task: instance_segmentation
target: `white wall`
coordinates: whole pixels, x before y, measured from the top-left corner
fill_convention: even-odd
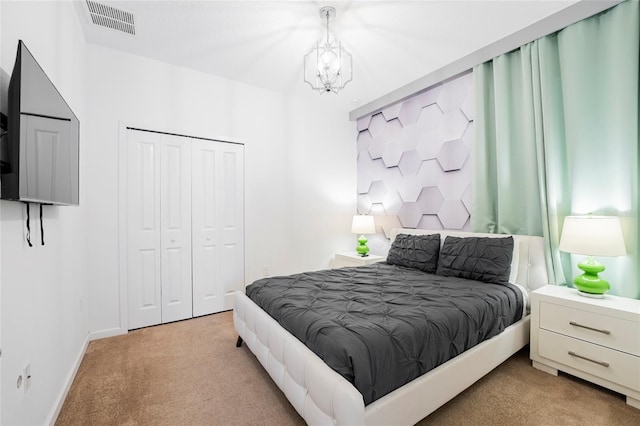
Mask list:
[[[246,284],[262,276],[265,266],[271,275],[328,267],[334,251],[349,249],[353,243],[349,230],[351,217],[355,212],[355,124],[348,121],[348,113],[332,107],[332,98],[325,96],[306,100],[286,97],[277,93],[90,44],[88,50],[87,87],[88,137],[83,146],[87,151],[89,236],[88,267],[91,281],[89,299],[90,329],[97,338],[125,331],[127,326],[120,321],[118,271],[118,151],[119,123],[142,128],[245,143]]]
[[[46,245],[27,248],[24,239],[24,206],[14,202],[0,201],[1,281],[0,307],[2,424],[42,424],[50,421],[82,355],[88,332],[98,337],[127,331],[120,322],[118,266],[118,134],[120,123],[152,129],[237,141],[245,143],[246,284],[262,276],[265,265],[273,275],[327,267],[334,252],[350,249],[354,238],[349,234],[350,218],[355,212],[355,125],[348,121],[348,112],[334,108],[330,95],[306,100],[286,97],[276,93],[85,43],[74,7],[70,2],[2,2],[2,49],[0,67],[10,75],[18,39],[22,38],[81,120],[81,207],[45,207]],[[17,376],[26,362],[31,362],[34,387],[24,396],[15,390]],[[39,232],[33,232],[33,241],[39,241]]]
[[[0,201],[0,269],[1,293],[0,298],[1,359],[1,399],[2,411],[1,424],[11,425],[42,424],[50,421],[79,360],[88,337],[87,292],[85,263],[86,241],[85,218],[88,210],[86,200],[86,150],[82,149],[80,172],[81,180],[80,207],[44,207],[45,246],[41,247],[37,205],[32,208],[32,235],[33,249],[28,247],[24,239],[25,207],[21,203]],[[0,68],[10,76],[14,63],[18,39],[22,39],[70,105],[82,124],[86,118],[84,100],[84,81],[85,43],[74,8],[70,2],[2,2]],[[16,388],[16,379],[27,362],[32,366],[32,386],[26,394]],[[81,125],[81,138],[86,139],[86,128]],[[2,81],[3,89],[8,82]]]

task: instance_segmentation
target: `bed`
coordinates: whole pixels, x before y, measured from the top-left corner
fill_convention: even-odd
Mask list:
[[[529,340],[529,316],[525,309],[520,319],[499,333],[482,342],[381,397],[372,398],[366,391],[361,392],[357,389],[353,379],[348,380],[329,366],[317,355],[242,292],[235,293],[234,319],[235,329],[297,411],[308,424],[366,425],[385,424],[414,424],[454,397],[527,344]],[[522,306],[526,308],[528,292],[548,283],[542,237],[513,235],[509,281],[518,285],[522,290]],[[441,251],[446,237],[476,238],[481,237],[505,239],[506,235],[470,233],[455,231],[437,231],[406,229],[397,229],[392,232],[392,242],[399,233],[403,238],[409,235],[439,235]]]

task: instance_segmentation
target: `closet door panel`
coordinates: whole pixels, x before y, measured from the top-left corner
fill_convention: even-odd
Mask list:
[[[161,135],[161,186],[162,190],[161,205],[161,224],[162,306],[162,322],[164,323],[192,317],[191,248],[191,143],[188,138],[168,135]]]
[[[222,240],[223,247],[221,259],[225,266],[222,272],[221,280],[225,302],[225,309],[233,309],[233,292],[238,291],[244,291],[244,280],[244,166],[243,145],[221,144],[220,190],[222,201],[219,206],[221,220]]]
[[[244,146],[142,131],[127,130],[127,271],[129,327],[131,329],[218,312],[232,308],[232,293],[244,289]]]
[[[160,237],[160,138],[157,134],[130,130],[127,135],[127,248],[128,315],[128,328],[132,329],[161,323],[161,298]]]
[[[221,266],[225,264],[220,257],[219,215],[218,211],[219,201],[219,179],[218,174],[220,158],[216,143],[198,140],[192,143],[192,198],[193,280],[193,310],[194,316],[204,315],[224,310],[224,302],[222,289],[220,285],[220,274]]]

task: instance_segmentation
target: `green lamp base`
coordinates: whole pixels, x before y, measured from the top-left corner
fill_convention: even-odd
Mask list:
[[[368,240],[367,239],[364,235],[361,235],[358,239],[358,246],[356,247],[356,251],[360,256],[364,257],[368,256],[368,254],[370,250],[368,246],[367,245]]]
[[[610,289],[609,282],[599,277],[597,273],[604,271],[606,267],[591,257],[578,263],[578,268],[585,272],[581,275],[574,278],[574,286],[579,290],[580,294],[588,297],[599,298],[603,298],[605,293]]]

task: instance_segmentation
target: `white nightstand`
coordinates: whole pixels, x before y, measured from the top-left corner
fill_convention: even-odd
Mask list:
[[[386,257],[370,254],[364,258],[355,252],[348,252],[346,253],[336,253],[333,267],[336,268],[346,267],[361,266],[367,265],[387,260]]]
[[[602,299],[592,299],[579,295],[575,289],[557,286],[546,286],[531,293],[531,328],[530,357],[535,368],[556,375],[559,370],[592,382],[625,395],[627,404],[640,409],[640,300],[631,299],[607,295]]]

